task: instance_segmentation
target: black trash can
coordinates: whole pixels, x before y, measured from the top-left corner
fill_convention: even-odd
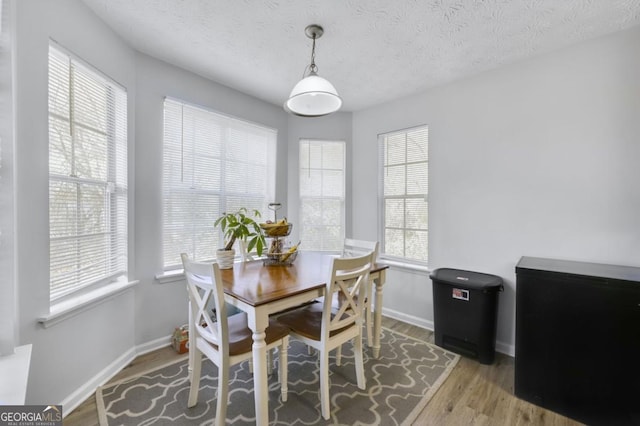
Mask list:
[[[498,295],[503,289],[502,279],[497,276],[476,272],[446,268],[440,268],[433,271],[430,275],[433,285],[434,320],[435,342],[438,346],[469,357],[477,359],[483,364],[492,364],[495,356],[495,348],[497,321]]]

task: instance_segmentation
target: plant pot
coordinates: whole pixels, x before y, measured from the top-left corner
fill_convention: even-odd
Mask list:
[[[220,269],[229,269],[233,268],[234,261],[235,255],[235,249],[227,250],[222,249],[218,249],[216,254],[217,258],[217,262]]]

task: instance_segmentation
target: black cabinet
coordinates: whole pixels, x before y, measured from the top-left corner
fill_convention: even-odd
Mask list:
[[[599,425],[640,425],[640,268],[527,257],[522,257],[516,268],[516,328],[515,395],[523,399],[588,424]]]

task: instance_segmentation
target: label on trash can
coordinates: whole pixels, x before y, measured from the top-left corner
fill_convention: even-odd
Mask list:
[[[469,300],[469,292],[470,291],[462,289],[454,288],[452,290],[452,298],[467,301]]]

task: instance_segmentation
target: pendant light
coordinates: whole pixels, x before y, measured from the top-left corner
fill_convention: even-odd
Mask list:
[[[303,74],[303,79],[296,84],[284,106],[285,110],[299,116],[308,117],[317,117],[330,114],[340,109],[342,101],[333,85],[325,79],[317,75],[317,67],[315,63],[315,46],[316,40],[322,36],[324,31],[321,26],[313,24],[306,27],[305,34],[313,40],[311,58],[311,62]],[[308,68],[309,74],[304,77]]]

